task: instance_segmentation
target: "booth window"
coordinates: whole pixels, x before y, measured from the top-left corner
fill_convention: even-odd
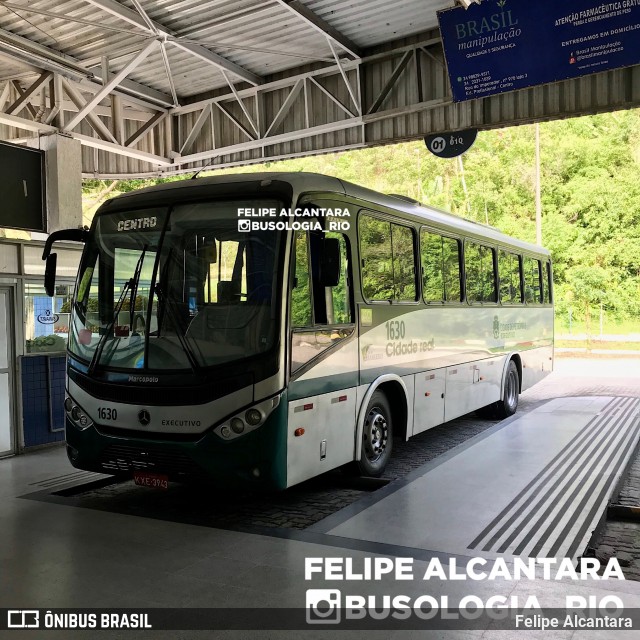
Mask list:
[[[44,285],[26,282],[25,287],[25,303],[24,307],[25,323],[26,354],[41,353],[62,352],[66,351],[69,328],[69,320],[73,290],[73,284],[57,284],[53,297],[46,296]]]

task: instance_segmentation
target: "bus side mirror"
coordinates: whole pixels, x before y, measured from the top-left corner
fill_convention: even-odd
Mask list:
[[[55,286],[57,262],[57,253],[52,253],[47,256],[46,262],[44,284],[47,296],[53,297],[55,290]]]
[[[341,268],[341,252],[339,239],[335,238],[324,238],[323,243],[319,277],[321,285],[325,287],[333,287],[337,286],[340,280]]]
[[[58,241],[65,241],[86,242],[88,238],[89,233],[87,228],[77,228],[75,229],[65,229],[52,232],[47,239],[44,246],[42,259],[46,260],[50,254],[53,244]]]

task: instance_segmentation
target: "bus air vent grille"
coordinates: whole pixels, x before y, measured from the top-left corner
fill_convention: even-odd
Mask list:
[[[157,449],[136,447],[125,445],[111,445],[104,450],[101,456],[100,465],[107,473],[117,473],[139,471],[150,471],[175,476],[193,476],[200,475],[200,470],[197,464],[190,458],[184,454],[173,451],[165,451]]]

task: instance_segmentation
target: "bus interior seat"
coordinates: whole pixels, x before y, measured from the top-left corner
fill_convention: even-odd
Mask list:
[[[217,298],[218,304],[230,304],[240,302],[240,284],[233,281],[221,281],[217,283]]]
[[[247,354],[260,352],[268,341],[268,335],[270,328],[270,306],[262,304],[251,304],[240,300],[238,296],[231,296],[230,300],[224,298],[231,289],[227,287],[225,292],[221,297],[219,288],[218,302],[204,305],[193,319],[187,331],[187,337],[198,341],[201,351],[209,350],[206,345],[211,345],[212,354],[221,347],[226,351],[237,348],[239,358],[245,351]]]

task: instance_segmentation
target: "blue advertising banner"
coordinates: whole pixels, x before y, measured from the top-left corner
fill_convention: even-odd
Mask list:
[[[438,16],[454,101],[458,102],[632,65],[640,63],[640,0],[599,1],[591,0],[483,0],[481,4],[472,4],[467,10],[460,6],[439,12]]]

